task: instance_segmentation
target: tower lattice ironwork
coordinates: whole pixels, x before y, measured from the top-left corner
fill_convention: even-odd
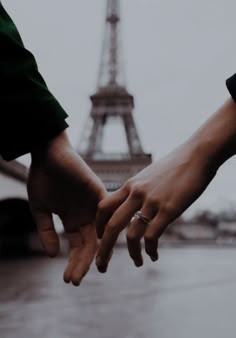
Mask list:
[[[105,33],[104,37],[97,89],[96,93],[90,97],[92,104],[90,115],[90,128],[86,128],[87,136],[83,134],[82,143],[85,145],[83,150],[80,149],[79,152],[90,166],[104,182],[108,190],[114,190],[120,187],[127,179],[135,174],[151,163],[151,155],[144,153],[133,117],[134,102],[134,98],[127,90],[125,86],[123,66],[122,62],[120,26],[120,0],[107,0]],[[127,153],[105,153],[102,148],[104,133],[105,128],[109,119],[115,119],[120,121],[124,127],[127,144]]]

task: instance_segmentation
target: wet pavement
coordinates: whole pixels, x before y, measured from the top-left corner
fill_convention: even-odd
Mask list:
[[[103,275],[98,274],[94,266],[82,285],[78,288],[64,284],[62,280],[62,275],[65,264],[65,258],[60,258],[52,260],[45,258],[36,258],[0,262],[0,338],[101,338],[157,338],[236,338],[236,249],[230,248],[219,248],[187,247],[185,248],[162,248],[160,254],[160,261],[154,264],[146,260],[145,268],[139,269],[135,268],[129,260],[127,252],[123,249],[117,250],[110,268],[107,274]]]

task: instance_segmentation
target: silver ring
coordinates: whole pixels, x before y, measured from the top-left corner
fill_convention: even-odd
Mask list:
[[[134,216],[133,218],[135,219],[139,219],[140,220],[147,225],[149,225],[151,222],[151,220],[144,216],[142,212],[143,211],[137,211]]]

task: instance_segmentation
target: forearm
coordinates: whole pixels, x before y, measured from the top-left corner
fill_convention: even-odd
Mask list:
[[[31,153],[32,164],[38,166],[42,166],[48,169],[53,170],[58,168],[58,162],[62,168],[70,165],[70,159],[72,158],[77,160],[78,167],[76,167],[77,172],[79,167],[82,174],[89,169],[83,160],[78,154],[72,146],[69,140],[66,130],[64,130],[53,138],[50,139],[46,142],[40,142],[32,148]],[[72,164],[70,170],[72,170],[73,168]]]
[[[64,150],[68,151],[71,150],[71,146],[68,138],[66,130],[64,130],[53,138],[48,140],[47,142],[40,142],[32,147],[31,152],[30,151],[32,162],[37,162],[46,162],[53,154],[53,157],[57,156],[60,157],[61,155],[61,151],[62,149],[64,154]]]
[[[208,166],[216,170],[227,160],[231,157],[236,154],[236,106],[235,102],[230,98],[212,117],[205,122],[201,128],[197,130],[194,134],[185,144],[185,146],[192,155],[193,156],[198,158],[202,161]]]

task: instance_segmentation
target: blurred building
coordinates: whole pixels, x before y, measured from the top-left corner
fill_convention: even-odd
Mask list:
[[[180,224],[175,224],[172,228],[172,234],[176,235],[178,238],[183,240],[190,241],[203,241],[216,240],[217,236],[217,231],[216,227],[211,225],[212,224],[192,223],[178,223]]]
[[[219,222],[217,230],[218,231],[217,238],[217,242],[220,244],[231,244],[236,243],[236,222],[234,221],[235,222],[229,221],[231,222]]]

